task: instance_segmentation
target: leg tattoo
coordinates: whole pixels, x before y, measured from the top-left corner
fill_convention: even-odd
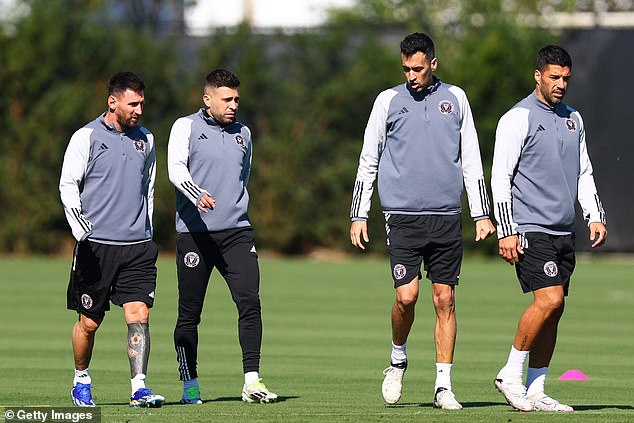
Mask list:
[[[149,356],[150,346],[149,323],[128,323],[128,354],[132,379],[139,373],[146,375]]]

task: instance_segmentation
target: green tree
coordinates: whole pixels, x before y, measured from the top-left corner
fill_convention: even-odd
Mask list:
[[[2,91],[0,102],[0,123],[3,129],[0,139],[3,156],[0,162],[0,198],[4,206],[0,215],[0,250],[11,252],[49,252],[58,250],[70,236],[59,198],[58,183],[64,151],[72,133],[105,110],[108,78],[119,70],[132,70],[146,80],[146,110],[142,123],[156,133],[158,149],[165,149],[163,118],[173,106],[177,79],[175,73],[177,63],[166,43],[157,42],[149,32],[140,33],[123,23],[110,22],[105,12],[106,2],[74,0],[31,0],[24,2],[31,11],[16,23],[13,32],[0,32],[0,84]],[[159,171],[158,192],[164,190],[164,171]],[[159,206],[155,223],[165,220],[164,211]]]

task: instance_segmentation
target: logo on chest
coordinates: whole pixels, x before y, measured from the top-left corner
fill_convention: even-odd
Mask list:
[[[133,140],[133,144],[136,151],[140,152],[144,152],[145,150],[145,144],[143,140]]]
[[[572,132],[575,132],[577,128],[577,126],[576,122],[572,119],[568,118],[567,120],[566,118],[565,124],[567,129]]]
[[[454,112],[454,105],[451,101],[447,100],[441,100],[438,105],[438,109],[441,114],[448,115]]]
[[[235,140],[238,145],[243,148],[246,148],[246,143],[244,139],[241,135],[240,136],[239,134],[235,136]]]

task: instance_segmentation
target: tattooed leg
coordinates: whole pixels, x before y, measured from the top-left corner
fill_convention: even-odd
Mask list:
[[[149,324],[147,323],[128,323],[128,353],[131,375],[131,379],[140,374],[146,375],[150,349],[150,341]]]

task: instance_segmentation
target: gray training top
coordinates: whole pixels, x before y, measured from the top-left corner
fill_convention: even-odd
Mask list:
[[[198,112],[176,120],[172,127],[168,145],[168,169],[170,181],[176,186],[176,229],[178,233],[189,232],[211,232],[250,226],[247,211],[249,200],[247,185],[250,173],[252,153],[252,140],[249,128],[238,122],[222,126],[202,108]],[[200,212],[197,206],[204,193],[216,200],[215,208],[207,213]]]
[[[575,204],[577,197],[582,208],[584,217],[589,222],[605,222],[605,214],[596,190],[591,163],[586,148],[584,123],[579,112],[560,102],[554,109],[540,101],[534,92],[518,103],[500,118],[497,128],[491,182],[497,222],[498,238],[531,231],[542,232],[555,235],[565,235],[573,232],[575,220]]]
[[[88,240],[108,244],[131,244],[152,239],[152,222],[156,155],[153,136],[145,127],[135,126],[124,132],[118,131],[113,125],[109,125],[104,121],[105,113],[74,133],[70,140],[65,153],[59,185],[60,194],[66,216],[74,237],[79,241]]]
[[[461,195],[463,191],[463,181],[466,188],[471,216],[476,220],[487,218],[490,211],[483,173],[477,136],[469,103],[463,90],[459,87],[444,83],[434,77],[434,83],[421,92],[412,92],[405,83],[384,91],[377,96],[366,127],[355,184],[350,216],[352,220],[367,220],[374,183],[378,172],[378,190],[383,211],[388,214],[437,215],[457,214],[461,212]]]

